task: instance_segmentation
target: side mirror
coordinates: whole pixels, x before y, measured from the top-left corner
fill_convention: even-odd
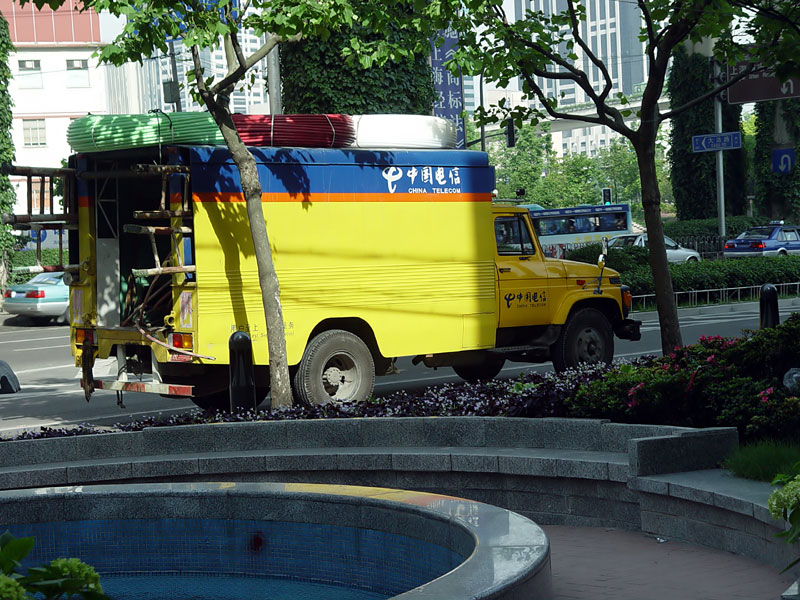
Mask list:
[[[608,237],[603,237],[601,243],[602,249],[601,253],[598,258],[598,263],[597,261],[598,266],[601,270],[604,269],[607,256],[609,251],[608,244]]]

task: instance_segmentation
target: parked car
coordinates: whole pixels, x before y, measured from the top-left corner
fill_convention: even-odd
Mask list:
[[[784,256],[790,254],[800,254],[800,227],[793,225],[785,225],[783,221],[772,221],[769,225],[750,227],[735,238],[726,241],[723,252],[724,258],[767,256]]]
[[[26,317],[49,319],[55,318],[62,322],[69,322],[69,288],[63,280],[64,272],[47,272],[36,275],[26,283],[12,286],[3,295],[3,309],[10,314],[28,316]]]
[[[701,260],[701,256],[697,251],[687,248],[681,246],[669,237],[664,236],[667,258],[668,262],[693,262]],[[638,234],[631,234],[616,236],[609,240],[609,248],[620,248],[626,246],[631,246],[648,247],[648,236],[645,232]]]

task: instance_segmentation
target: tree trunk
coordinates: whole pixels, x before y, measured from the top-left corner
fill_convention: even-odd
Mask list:
[[[287,362],[284,323],[280,298],[280,288],[272,257],[261,200],[261,188],[255,158],[247,149],[237,132],[229,111],[217,104],[206,102],[210,111],[222,134],[240,174],[241,183],[244,194],[257,265],[263,305],[267,327],[270,381],[271,409],[292,405],[292,395]]]
[[[662,351],[665,355],[673,351],[676,346],[682,346],[682,341],[671,276],[669,271],[660,210],[660,193],[656,174],[655,151],[655,130],[646,133],[640,129],[641,137],[634,141],[638,163],[642,194],[642,200],[648,237],[649,256],[654,283],[655,295],[660,324]]]

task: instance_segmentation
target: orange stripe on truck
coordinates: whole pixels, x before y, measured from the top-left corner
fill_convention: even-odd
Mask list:
[[[422,193],[380,193],[368,194],[334,193],[294,194],[284,193],[262,193],[262,202],[282,203],[287,202],[403,202],[411,203],[418,202],[491,202],[491,194],[471,193],[442,194]],[[240,193],[216,192],[212,193],[193,193],[193,201],[207,203],[224,203],[245,202],[245,196]]]

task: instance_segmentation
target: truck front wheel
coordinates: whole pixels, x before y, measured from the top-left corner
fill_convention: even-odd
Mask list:
[[[581,363],[602,363],[611,364],[614,353],[614,343],[612,327],[607,318],[601,311],[593,308],[584,308],[575,312],[567,321],[562,329],[558,339],[551,348],[552,360],[556,371],[562,371],[568,368],[574,367]]]
[[[367,400],[373,392],[375,377],[374,361],[367,345],[356,335],[344,330],[329,330],[319,334],[312,339],[307,346],[294,378],[294,388],[300,402],[311,405],[325,404],[331,402],[355,402]]]

